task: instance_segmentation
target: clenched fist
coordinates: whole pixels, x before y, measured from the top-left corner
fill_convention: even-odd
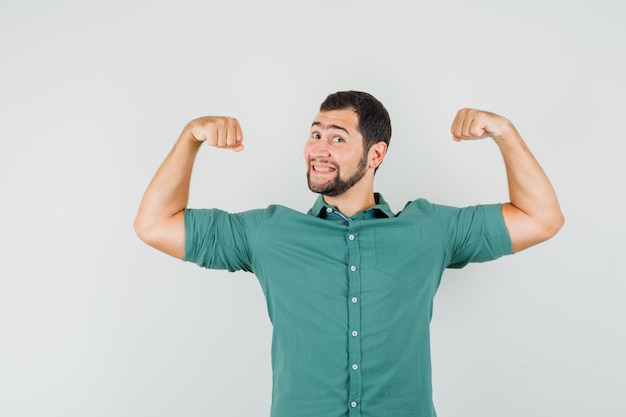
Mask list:
[[[464,108],[458,111],[451,127],[452,136],[455,141],[481,139],[491,137],[496,140],[502,138],[511,132],[514,128],[511,122],[505,118],[496,114],[480,110]]]
[[[226,148],[238,152],[244,150],[243,139],[243,134],[239,123],[237,119],[230,117],[207,116],[195,119],[188,123],[188,127],[193,139],[199,142],[205,142],[209,145],[219,148]]]

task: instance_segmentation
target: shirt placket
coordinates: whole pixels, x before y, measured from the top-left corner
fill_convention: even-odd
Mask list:
[[[348,403],[349,415],[357,417],[361,416],[361,398],[362,390],[361,367],[361,286],[360,253],[358,241],[358,221],[348,219],[340,213],[336,211],[334,213],[343,219],[345,226],[346,252],[348,284],[348,362],[349,384]]]
[[[348,294],[348,314],[349,330],[348,341],[349,355],[350,391],[349,395],[350,401],[350,414],[356,416],[361,416],[361,399],[362,389],[361,366],[361,285],[360,252],[358,242],[358,231],[357,222],[348,222],[347,232],[348,262],[349,267]]]

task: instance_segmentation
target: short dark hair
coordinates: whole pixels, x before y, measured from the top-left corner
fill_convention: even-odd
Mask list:
[[[392,134],[390,117],[386,109],[380,101],[368,93],[357,91],[340,91],[327,96],[320,106],[320,111],[339,110],[349,108],[353,108],[357,114],[359,130],[363,138],[364,152],[368,152],[372,145],[380,141],[385,142],[388,147]]]

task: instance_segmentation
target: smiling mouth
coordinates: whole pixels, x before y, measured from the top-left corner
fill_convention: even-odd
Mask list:
[[[334,163],[328,160],[316,159],[312,159],[309,161],[310,167],[310,171],[317,174],[328,174],[337,171],[337,168]]]
[[[317,173],[328,173],[336,171],[337,170],[333,167],[313,164],[311,166],[313,171]]]

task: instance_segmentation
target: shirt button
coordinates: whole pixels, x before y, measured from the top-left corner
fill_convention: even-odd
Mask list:
[[[354,272],[355,271],[357,270],[356,265],[355,267],[354,265],[350,267],[350,270]]]
[[[333,209],[329,207],[326,209],[327,214],[328,213],[332,213]]]
[[[356,297],[352,297],[351,302],[356,304],[358,302],[358,298]]]
[[[358,332],[355,330],[353,331],[351,332],[353,333],[351,333],[353,337],[354,337],[358,336]]]
[[[351,241],[355,239],[355,236],[352,234],[348,236],[349,240],[351,240]]]
[[[356,408],[358,404],[356,403],[358,402],[353,402],[355,401],[351,402],[351,404],[350,404],[352,408]]]
[[[357,364],[353,364],[352,367],[352,369],[356,371],[357,369],[358,371],[358,366]]]

